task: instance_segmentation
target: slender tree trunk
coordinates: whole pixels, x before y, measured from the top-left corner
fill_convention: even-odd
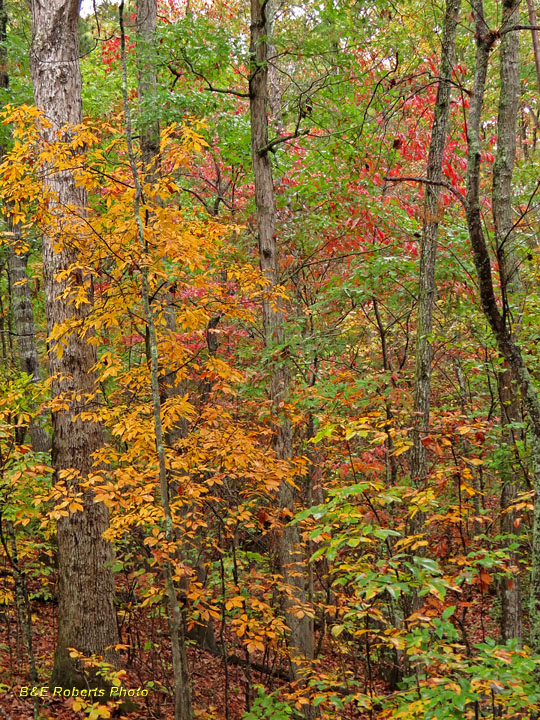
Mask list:
[[[157,83],[157,72],[150,58],[150,52],[154,43],[154,36],[157,24],[157,0],[137,0],[137,53],[138,75],[138,93],[140,117],[140,143],[144,172],[152,174],[156,171],[159,160],[160,142],[160,127],[158,119],[149,119],[148,114],[156,111],[155,102]]]
[[[0,325],[1,355],[2,363],[7,367],[12,361],[8,357],[8,350],[6,340],[6,334],[9,334],[9,326],[6,331],[5,320],[6,314],[2,294],[0,291]],[[9,294],[9,274],[7,271],[7,281],[8,296]],[[0,264],[0,276],[4,268],[4,264]],[[8,316],[8,323],[9,321],[9,314]]]
[[[7,558],[11,566],[15,589],[15,596],[19,620],[22,627],[22,632],[28,660],[29,678],[34,685],[37,685],[39,679],[38,676],[33,643],[33,623],[25,572],[20,568],[18,556],[17,544],[15,530],[12,521],[6,520],[5,522],[7,534],[7,539],[3,534],[0,518],[0,538]]]
[[[518,432],[513,424],[521,420],[518,386],[515,382],[511,370],[504,368],[498,376],[499,396],[501,408],[501,430],[504,454],[500,471],[501,487],[500,505],[501,509],[501,533],[508,538],[515,535],[514,521],[516,516],[511,508],[518,491],[518,486],[512,460],[515,444],[515,433]],[[519,574],[516,570],[512,570],[507,576],[502,578],[500,583],[501,605],[501,633],[504,641],[514,638],[521,642],[522,634],[521,583]],[[517,568],[520,563],[515,553],[510,553],[509,558],[511,568]]]
[[[35,342],[35,332],[31,298],[28,285],[27,270],[28,254],[21,254],[11,251],[9,255],[9,270],[12,304],[12,309],[15,329],[17,336],[17,341],[21,370],[26,373],[37,383],[40,379],[40,373],[37,350]]]
[[[155,181],[159,174],[160,134],[160,123],[158,118],[148,117],[156,111],[157,100],[156,95],[158,78],[155,64],[151,56],[155,41],[155,33],[157,25],[157,0],[138,0],[136,25],[137,33],[138,98],[139,110],[138,126],[142,165],[140,181],[150,184]],[[173,335],[176,331],[176,317],[171,302],[170,292],[165,299],[167,305],[165,315],[168,331]],[[164,401],[180,393],[181,389],[172,382],[168,382],[166,376],[159,379]],[[170,444],[187,433],[187,422],[180,420],[174,429],[167,433],[166,440]],[[147,210],[144,217],[146,226],[150,218]]]
[[[98,654],[115,663],[115,652],[104,650],[118,642],[118,630],[113,602],[114,584],[110,566],[113,555],[111,547],[102,537],[109,524],[108,510],[102,503],[94,503],[93,493],[85,491],[83,497],[84,510],[58,520],[59,609],[58,636],[52,683],[64,687],[85,686],[85,681],[70,657],[68,648],[74,648],[86,655]],[[72,489],[79,490],[79,479],[85,479],[93,468],[93,454],[102,447],[103,440],[101,423],[96,420],[80,420],[80,412],[94,409],[96,394],[96,379],[92,368],[96,361],[96,348],[76,331],[63,338],[64,352],[59,356],[57,342],[50,342],[49,356],[53,401],[63,399],[63,406],[52,411],[53,435],[52,460],[58,482],[63,471],[74,471],[68,483]],[[79,62],[78,24],[79,0],[32,0],[33,36],[31,54],[31,67],[35,102],[53,124],[47,135],[52,140],[58,128],[68,123],[80,123],[82,119],[81,81]],[[69,171],[47,176],[45,183],[58,199],[49,206],[52,219],[43,236],[43,257],[46,313],[49,334],[68,319],[75,322],[86,331],[89,303],[77,307],[64,297],[69,288],[89,284],[81,272],[73,271],[68,280],[58,281],[57,274],[73,265],[77,259],[77,251],[69,241],[71,216],[66,213],[66,206],[84,208],[87,203],[86,193],[76,186]]]
[[[266,7],[266,21],[268,37],[267,45],[268,67],[268,99],[271,118],[271,123],[277,135],[281,133],[283,129],[282,100],[282,91],[279,72],[276,48],[273,41],[274,27],[276,18],[277,0],[268,0]]]
[[[4,5],[4,0],[0,0],[0,88],[5,89],[9,88],[9,75],[7,67],[7,49],[6,45],[7,35],[7,12]]]
[[[160,130],[159,120],[148,118],[148,113],[155,110],[157,82],[157,72],[149,54],[154,44],[154,37],[157,25],[157,0],[137,0],[137,52],[138,74],[138,93],[140,117],[140,144],[144,179],[149,183],[159,174]],[[187,631],[187,637],[213,652],[216,650],[213,623],[210,618],[207,622],[196,625],[191,631]],[[165,444],[172,447],[176,441],[186,436],[189,430],[188,422],[182,417],[164,436]],[[161,394],[165,401],[185,393],[181,384],[168,381],[168,374],[160,379]],[[166,301],[167,305],[165,317],[168,331],[174,336],[176,332],[176,318],[171,296],[169,292]],[[197,579],[201,581],[206,575],[201,562],[197,557],[196,564]],[[184,547],[179,547],[178,555],[185,564],[189,563]],[[187,591],[190,581],[188,576],[182,586]],[[212,355],[211,345],[209,341],[209,350]],[[214,332],[209,330],[209,338]]]
[[[34,383],[39,383],[41,379],[36,341],[33,309],[27,274],[28,254],[16,254],[15,249],[11,246],[8,251],[9,280],[11,291],[11,300],[15,332],[17,337],[17,348],[20,367],[22,372],[27,373]],[[51,448],[51,442],[49,436],[36,418],[29,424],[28,429],[33,450],[37,452],[48,452]],[[20,226],[15,226],[13,230],[14,234],[20,234]]]
[[[426,448],[422,442],[429,430],[430,418],[432,365],[433,351],[430,337],[433,330],[433,315],[436,298],[436,261],[440,215],[440,202],[442,171],[449,122],[453,67],[455,55],[457,27],[462,0],[447,0],[443,29],[440,65],[440,80],[438,85],[427,165],[427,179],[432,182],[426,184],[421,248],[417,321],[415,378],[412,426],[413,444],[410,455],[410,473],[413,481],[419,488],[426,482],[428,473]],[[403,597],[403,608],[405,617],[416,611],[422,602],[417,593]],[[418,510],[410,521],[409,532],[413,535],[421,533],[424,523],[424,513]],[[408,656],[404,654],[404,669],[407,674],[409,661]],[[420,548],[414,552],[421,554],[424,550]]]
[[[429,428],[432,363],[433,352],[430,337],[433,327],[433,314],[436,296],[436,282],[435,277],[440,211],[439,205],[441,188],[437,183],[442,180],[442,170],[450,113],[450,102],[457,29],[461,0],[447,0],[443,31],[440,67],[440,79],[436,100],[427,167],[427,179],[434,184],[426,184],[421,248],[416,349],[415,387],[413,411],[413,446],[410,458],[411,478],[420,485],[427,478],[427,455],[422,440]],[[421,514],[417,512],[415,526],[422,523]],[[418,527],[414,527],[412,531],[418,531]]]
[[[532,28],[531,31],[533,50],[535,62],[538,87],[540,92],[540,42],[537,28],[537,18],[534,4],[534,0],[527,0],[528,15],[530,24]]]
[[[33,382],[39,383],[40,379],[39,361],[36,342],[33,309],[31,297],[28,285],[27,270],[27,254],[17,254],[14,247],[21,238],[21,230],[19,225],[14,225],[8,218],[8,226],[12,234],[12,242],[8,248],[8,273],[11,303],[15,331],[17,338],[17,347],[20,367],[22,371],[28,374]],[[9,89],[9,75],[7,69],[7,14],[4,7],[4,1],[0,0],[0,88]],[[40,426],[38,422],[32,422],[29,427],[30,436],[33,449],[38,452],[47,452],[50,448],[50,439],[44,428]],[[0,158],[4,153],[5,149],[0,146]]]
[[[252,160],[254,173],[260,267],[267,279],[270,290],[279,284],[278,248],[275,234],[275,207],[273,177],[268,151],[260,151],[268,145],[268,83],[266,2],[251,0],[251,41],[250,45],[251,65],[249,81]],[[278,540],[278,549],[281,568],[285,582],[291,587],[293,596],[284,600],[286,620],[290,631],[289,641],[292,660],[291,666],[293,678],[298,679],[302,660],[313,658],[313,637],[310,629],[311,623],[306,615],[299,619],[294,612],[295,605],[306,603],[306,578],[298,527],[286,524],[295,511],[295,492],[289,482],[285,481],[280,485],[279,500],[285,524]],[[290,381],[289,372],[283,357],[274,360],[270,385],[270,396],[274,417],[279,418],[274,445],[278,459],[289,460],[293,455],[291,424],[279,405],[288,398]],[[265,298],[263,302],[263,320],[267,347],[283,344],[285,320],[283,308],[278,301]]]
[[[500,48],[500,89],[497,131],[497,152],[493,172],[492,204],[496,243],[503,300],[503,309],[512,321],[513,312],[520,312],[512,307],[512,298],[521,288],[517,258],[513,247],[514,235],[513,230],[512,181],[516,152],[517,121],[519,108],[519,32],[508,32],[502,36]],[[518,388],[513,379],[512,371],[506,367],[499,374],[498,379],[501,408],[502,438],[506,450],[501,469],[501,506],[502,514],[501,531],[509,536],[514,533],[514,514],[510,508],[518,489],[511,459],[511,455],[515,446],[514,437],[516,430],[512,425],[521,420],[520,405],[518,401]],[[518,572],[514,572],[501,580],[501,628],[504,641],[515,637],[520,642],[522,637],[521,585]],[[519,0],[503,0],[503,27],[519,23]],[[518,565],[518,558],[513,554],[510,559],[512,567]]]
[[[480,177],[481,155],[480,133],[481,117],[490,52],[497,38],[497,33],[490,31],[485,21],[482,0],[474,0],[473,7],[476,35],[476,59],[473,89],[469,112],[467,131],[468,155],[467,172],[466,217],[478,282],[481,305],[497,343],[499,351],[506,362],[520,390],[531,426],[530,452],[533,469],[535,503],[533,532],[532,573],[530,588],[530,606],[531,646],[535,654],[540,654],[540,403],[534,381],[525,363],[521,349],[512,336],[508,327],[508,313],[500,311],[494,289],[490,257],[483,230],[480,196]]]
[[[156,325],[150,302],[149,277],[148,266],[143,262],[141,270],[141,294],[148,334],[148,343],[150,354],[150,371],[156,452],[158,461],[161,502],[164,515],[165,540],[168,545],[174,541],[173,520],[169,499],[169,490],[161,413],[162,409],[160,396],[159,379],[158,347]],[[182,611],[179,603],[173,578],[173,570],[171,560],[167,558],[163,561],[172,651],[175,697],[175,720],[192,720],[193,715]],[[122,70],[122,95],[126,128],[126,137],[130,167],[135,187],[133,202],[133,211],[136,224],[139,247],[142,257],[148,252],[144,226],[141,216],[142,188],[133,145],[133,138],[127,86],[127,71],[124,20],[124,1],[119,4]]]

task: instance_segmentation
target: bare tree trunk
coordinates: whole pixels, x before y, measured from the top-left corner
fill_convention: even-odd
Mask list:
[[[143,262],[141,270],[141,294],[148,334],[148,342],[150,353],[151,386],[156,452],[158,461],[161,502],[164,515],[165,542],[169,544],[174,541],[173,520],[169,500],[169,490],[161,413],[157,332],[153,312],[150,303],[149,278],[148,266]],[[167,600],[172,652],[175,696],[175,720],[192,720],[193,714],[182,613],[174,584],[172,562],[167,557],[163,562]],[[126,128],[126,137],[130,167],[135,187],[133,202],[133,210],[141,255],[147,254],[147,246],[144,227],[141,215],[142,188],[133,146],[132,128],[128,97],[124,20],[124,0],[119,4],[119,14],[121,39],[122,81],[122,95]]]
[[[37,382],[40,380],[40,371],[37,350],[35,342],[35,332],[31,298],[28,285],[27,271],[28,253],[21,254],[11,251],[8,258],[12,305],[12,309],[18,348],[21,370]]]
[[[425,187],[425,196],[420,265],[416,353],[415,386],[413,412],[413,446],[410,457],[410,475],[417,484],[423,483],[427,476],[427,455],[422,440],[429,428],[432,362],[433,353],[430,338],[433,327],[433,313],[436,295],[436,284],[435,277],[440,211],[439,205],[441,189],[442,169],[450,112],[450,102],[457,29],[461,0],[447,0],[443,31],[440,67],[440,79],[436,100],[427,167],[427,178],[430,182]],[[416,513],[414,532],[422,522],[421,513]]]
[[[513,424],[521,420],[519,397],[519,390],[514,380],[511,370],[504,368],[498,376],[499,395],[501,408],[501,427],[504,455],[500,469],[501,489],[500,505],[501,509],[501,534],[509,538],[515,534],[514,520],[516,516],[512,509],[512,504],[518,492],[518,483],[516,479],[512,457],[515,446],[515,435],[517,431]],[[516,639],[521,642],[522,634],[521,581],[518,571],[513,570],[505,577],[501,578],[500,586],[501,606],[501,632],[503,640]],[[515,553],[510,553],[509,558],[511,567],[515,568],[519,567],[519,559]]]
[[[11,301],[15,331],[17,338],[17,347],[20,367],[22,372],[28,374],[34,384],[41,380],[36,340],[33,309],[27,274],[28,255],[26,253],[19,255],[11,245],[8,251],[9,280],[11,291]],[[40,425],[38,420],[34,420],[27,426],[33,450],[37,452],[48,452],[51,448],[51,441],[45,429]],[[14,234],[20,234],[20,226],[14,226]]]
[[[7,68],[7,49],[6,45],[7,35],[7,12],[4,5],[4,0],[0,0],[0,88],[5,89],[9,88],[9,76]]]
[[[6,340],[6,334],[9,334],[9,326],[6,331],[5,320],[6,315],[4,307],[4,303],[1,291],[0,293],[0,331],[1,353],[1,359],[3,364],[7,367],[12,360],[8,358],[8,350]],[[4,268],[4,264],[0,264],[0,275]],[[9,293],[9,274],[8,276],[8,295]],[[9,322],[9,313],[8,315],[8,324]]]
[[[111,546],[102,536],[109,525],[108,510],[102,503],[94,503],[93,492],[85,491],[83,498],[84,510],[58,520],[59,610],[58,635],[52,683],[63,687],[84,686],[84,678],[70,657],[68,648],[74,648],[86,655],[98,654],[115,663],[116,653],[104,650],[118,642],[118,630],[113,602],[114,584],[110,566],[113,555]],[[79,478],[84,480],[93,468],[93,455],[103,444],[102,427],[98,420],[80,420],[80,412],[94,409],[96,393],[96,379],[92,368],[96,361],[96,348],[76,331],[63,338],[64,352],[58,355],[58,342],[50,343],[49,356],[53,401],[62,398],[68,409],[55,409],[52,415],[53,427],[52,460],[57,480],[63,470],[75,470],[68,483],[72,489],[79,490]],[[52,141],[58,128],[68,123],[80,123],[82,118],[81,81],[79,62],[78,24],[79,0],[32,0],[33,36],[31,54],[31,67],[35,102],[53,124],[47,135]],[[88,280],[79,271],[73,271],[68,280],[58,281],[57,274],[71,267],[77,261],[77,252],[69,240],[73,220],[66,210],[66,206],[84,208],[87,203],[86,193],[76,186],[69,171],[47,176],[45,183],[58,199],[48,207],[52,218],[43,235],[43,254],[45,301],[49,334],[68,319],[86,331],[89,304],[76,305],[65,298],[70,289],[88,285]]]
[[[157,23],[157,0],[138,0],[136,25],[137,33],[138,96],[139,112],[138,120],[140,148],[142,161],[141,182],[153,183],[159,175],[160,133],[160,123],[158,118],[148,117],[151,113],[156,112],[157,71],[151,56],[154,46]],[[182,392],[179,387],[165,378],[159,378],[164,399],[170,398]],[[171,334],[176,332],[176,319],[169,292],[167,297],[166,320],[167,328]],[[170,444],[187,433],[187,422],[180,420],[175,428],[167,433],[166,439]],[[149,212],[145,212],[145,225],[149,220]]]
[[[7,558],[12,569],[11,571],[14,579],[16,604],[20,622],[22,627],[22,631],[28,659],[29,678],[35,686],[39,681],[35,657],[33,642],[33,622],[27,584],[26,576],[19,563],[16,537],[13,522],[8,520],[5,521],[6,526],[7,538],[4,536],[2,529],[2,519],[0,516],[0,538]],[[9,537],[9,548],[7,540]]]
[[[249,82],[252,160],[254,173],[260,267],[267,279],[270,290],[279,284],[278,248],[275,234],[275,207],[273,177],[269,155],[265,149],[268,144],[268,84],[266,3],[259,0],[251,0],[251,41],[250,45],[251,65]],[[306,603],[306,576],[298,527],[285,524],[278,540],[278,549],[281,568],[285,582],[291,587],[293,596],[284,600],[286,620],[290,631],[291,671],[295,680],[299,677],[302,660],[313,658],[313,637],[310,630],[311,624],[307,616],[297,617],[294,612],[295,605]],[[290,380],[289,371],[282,356],[274,361],[270,383],[270,396],[274,417],[279,419],[274,444],[277,457],[287,461],[293,457],[292,434],[291,424],[279,405],[288,398]],[[279,302],[266,297],[263,302],[263,319],[267,347],[283,344],[285,320],[283,308]],[[295,493],[288,481],[282,481],[279,493],[279,501],[285,523],[293,516],[295,505]]]
[[[512,321],[511,297],[521,288],[517,258],[513,247],[514,235],[513,230],[512,181],[516,152],[516,137],[519,106],[519,32],[508,32],[502,36],[500,51],[500,91],[497,130],[497,152],[493,172],[492,205],[504,311]],[[507,447],[500,472],[502,485],[501,494],[502,532],[511,536],[514,532],[514,514],[510,508],[518,489],[511,459],[511,454],[515,445],[513,424],[521,420],[520,406],[517,395],[518,391],[510,368],[503,368],[498,377],[503,443]],[[501,579],[501,602],[502,606],[501,625],[503,639],[522,639],[521,583],[518,573],[512,572],[510,576]],[[519,0],[503,0],[503,27],[519,24]],[[510,559],[512,567],[518,565],[518,558],[513,554]]]
[[[497,342],[498,348],[520,389],[521,395],[528,414],[531,427],[530,451],[533,468],[535,502],[533,535],[532,570],[530,589],[530,606],[531,646],[535,654],[540,654],[540,403],[534,381],[525,363],[521,349],[514,340],[508,327],[508,313],[499,309],[494,289],[490,257],[483,230],[480,196],[480,176],[481,154],[480,133],[481,117],[490,52],[499,34],[491,31],[485,21],[482,0],[474,0],[472,7],[476,33],[476,60],[473,89],[469,112],[467,131],[468,152],[466,206],[466,217],[478,282],[482,308]],[[508,28],[514,21],[510,21],[505,27],[505,32],[516,32]]]
[[[139,108],[141,117],[140,126],[140,143],[144,172],[150,174],[156,171],[159,160],[160,142],[160,127],[158,119],[148,119],[148,113],[158,111],[154,106],[157,84],[157,73],[155,67],[151,62],[149,55],[154,43],[154,36],[157,24],[157,0],[137,0],[137,53],[138,75],[138,90]]]
[[[540,42],[537,27],[537,22],[536,13],[534,5],[534,0],[527,0],[528,15],[530,24],[532,28],[531,30],[532,42],[535,62],[538,88],[540,92]]]
[[[271,123],[277,135],[281,134],[283,127],[282,102],[282,92],[276,50],[273,40],[274,27],[275,23],[278,4],[278,0],[268,0],[266,7],[266,21],[268,37],[267,46],[268,68],[268,98],[271,117]]]
[[[148,182],[154,179],[159,173],[160,131],[160,120],[148,118],[148,112],[155,108],[157,81],[157,72],[150,56],[157,24],[157,0],[137,0],[137,51],[138,73],[138,94],[140,115],[140,144],[144,178]],[[212,618],[206,622],[198,624],[191,630],[186,631],[188,638],[195,641],[201,646],[214,652],[216,648]],[[182,417],[164,436],[165,444],[172,447],[176,441],[186,436],[189,430],[188,422]],[[160,378],[162,397],[166,400],[185,393],[182,385],[168,380],[169,375]],[[176,331],[176,317],[170,294],[166,298],[167,307],[165,317],[168,331],[173,335]],[[200,558],[196,558],[196,578],[200,581],[206,576]],[[180,546],[178,555],[184,563],[189,564],[186,549]],[[188,576],[183,583],[183,589],[187,591],[190,581]]]
[[[13,239],[8,248],[8,271],[11,305],[15,330],[19,360],[21,370],[29,375],[33,382],[39,383],[40,379],[39,361],[36,343],[33,308],[28,285],[27,270],[27,252],[21,255],[17,254],[14,247],[21,238],[21,230],[19,225],[14,225],[8,217],[8,225]],[[0,0],[0,87],[5,89],[9,88],[9,76],[7,70],[7,14],[4,7],[4,1]],[[32,422],[29,427],[30,436],[33,449],[38,452],[46,452],[50,450],[50,439],[44,428],[40,426],[38,422]],[[5,149],[0,146],[0,158],[4,153]]]
[[[436,298],[436,261],[440,215],[440,198],[443,161],[449,124],[452,77],[456,45],[457,27],[462,0],[447,0],[443,29],[440,65],[440,79],[437,92],[428,158],[425,192],[424,213],[420,262],[416,344],[416,356],[412,430],[413,445],[410,454],[410,473],[413,481],[419,488],[426,482],[428,473],[426,448],[422,442],[429,430],[430,419],[432,363],[433,351],[430,337],[433,330],[433,315]],[[404,596],[403,603],[404,616],[407,617],[420,607],[421,600],[415,591],[411,596]],[[411,519],[409,525],[409,532],[413,535],[421,533],[424,523],[424,513],[418,510]],[[408,673],[409,657],[404,653],[404,671]],[[415,553],[420,554],[424,551],[420,547]]]

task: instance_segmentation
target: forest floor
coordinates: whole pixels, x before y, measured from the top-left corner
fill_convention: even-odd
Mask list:
[[[148,610],[139,627],[146,637],[146,652],[133,663],[127,652],[123,652],[122,664],[126,673],[123,678],[126,688],[146,688],[149,682],[155,683],[154,688],[149,688],[147,697],[133,698],[139,707],[133,712],[115,712],[113,717],[150,720],[157,719],[167,720],[174,717],[172,698],[162,686],[169,680],[167,670],[169,663],[170,650],[164,638],[156,652],[149,646],[148,631],[160,634],[166,632],[166,622],[156,622]],[[11,609],[5,609],[0,638],[0,719],[5,720],[35,720],[34,697],[21,697],[21,688],[29,688],[27,660],[20,627]],[[224,717],[225,678],[222,658],[192,645],[188,652],[193,691],[193,704],[196,709],[208,711],[210,717]],[[56,629],[56,605],[50,602],[34,601],[32,607],[34,624],[33,633],[34,649],[40,682],[36,685],[39,689],[47,687],[52,667]],[[74,698],[51,697],[53,689],[49,687],[49,697],[39,698],[39,720],[72,720],[89,717],[84,712],[73,710]],[[228,669],[229,680],[228,703],[230,720],[240,718],[245,709],[245,673],[241,667],[230,665]]]
[[[117,711],[112,716],[135,720],[167,720],[174,717],[172,695],[166,686],[170,681],[170,647],[167,636],[166,619],[157,617],[155,608],[136,609],[121,628],[122,640],[126,645],[131,642],[137,646],[137,658],[131,656],[131,647],[122,652],[122,667],[126,670],[123,679],[126,688],[148,688],[148,696],[133,698],[139,708],[133,712]],[[88,713],[73,708],[75,698],[51,697],[54,689],[49,687],[48,696],[37,700],[38,715],[35,714],[35,698],[22,696],[31,686],[28,679],[28,666],[21,628],[12,606],[4,605],[0,630],[0,720],[72,720],[88,718]],[[227,663],[228,688],[225,690],[226,678],[222,657],[191,644],[187,653],[193,690],[193,702],[196,717],[225,718],[225,698],[227,702],[229,720],[239,720],[245,711],[246,673],[242,667],[233,663]],[[49,600],[32,600],[34,653],[39,677],[38,689],[47,688],[52,668],[56,630],[57,605]],[[263,683],[262,677],[252,669],[251,678],[253,683]],[[149,687],[147,683],[154,683],[154,688]]]
[[[133,712],[118,710],[111,716],[128,720],[171,720],[174,716],[171,688],[171,657],[166,618],[158,614],[155,607],[134,607],[127,612],[119,610],[121,638],[126,647],[121,652],[125,688],[148,688],[148,695],[133,698],[139,707]],[[21,696],[21,689],[30,687],[27,661],[21,627],[12,604],[5,603],[1,612],[0,639],[0,720],[96,720],[109,715],[93,714],[77,709],[75,698],[51,697],[53,688],[49,688],[49,697],[38,698]],[[246,709],[247,674],[244,667],[234,662],[228,662],[226,673],[222,656],[190,644],[188,651],[189,668],[192,682],[195,717],[206,720],[240,720]],[[33,643],[39,681],[36,688],[47,688],[51,673],[56,633],[57,605],[50,599],[37,599],[32,599]],[[472,645],[498,633],[493,617],[493,598],[477,590],[473,602],[466,602],[465,630]],[[346,657],[330,644],[323,648],[322,662],[326,670],[332,668],[337,677],[346,676],[346,668],[359,678],[365,669],[357,657]],[[260,684],[272,690],[285,683],[274,676],[270,679],[251,668],[249,672],[252,695],[256,695],[254,685]],[[350,704],[345,711],[335,711],[335,717],[350,720],[360,720],[364,717]],[[384,682],[377,678],[371,690],[377,694],[385,694]],[[229,648],[234,647],[234,638],[225,636]],[[425,605],[428,613],[430,599]]]

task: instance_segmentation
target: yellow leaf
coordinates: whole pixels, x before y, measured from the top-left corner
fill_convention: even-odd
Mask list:
[[[399,447],[393,452],[393,456],[398,456],[406,452],[410,449],[411,445],[403,445]]]

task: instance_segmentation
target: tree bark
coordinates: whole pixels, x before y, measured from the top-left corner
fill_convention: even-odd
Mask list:
[[[436,283],[435,276],[440,214],[439,203],[440,199],[443,161],[450,114],[450,102],[458,20],[462,0],[447,0],[443,31],[440,67],[440,80],[437,93],[427,166],[427,178],[430,182],[426,184],[420,265],[416,351],[415,383],[412,438],[413,442],[410,459],[410,475],[416,483],[422,484],[427,478],[427,452],[422,440],[429,429],[432,361],[433,352],[430,337],[433,327],[433,314],[436,296]],[[420,513],[416,513],[416,526],[421,522]]]
[[[497,129],[497,152],[493,172],[492,203],[496,246],[497,250],[504,313],[508,316],[509,325],[513,315],[512,298],[521,288],[518,260],[513,249],[514,235],[513,231],[512,182],[516,152],[517,121],[519,108],[519,32],[507,32],[502,36],[500,48],[500,90]],[[515,445],[513,424],[521,421],[520,404],[517,396],[518,390],[510,369],[506,367],[499,373],[498,380],[501,409],[502,441],[505,451],[500,472],[502,486],[501,491],[501,531],[507,535],[513,535],[515,514],[510,509],[518,489],[511,459],[511,454]],[[517,571],[501,579],[501,627],[503,640],[514,638],[521,642],[522,636],[521,584]],[[505,27],[519,23],[519,0],[504,0],[502,22]],[[514,554],[510,558],[511,567],[518,567],[518,558]]]
[[[531,632],[530,645],[535,654],[540,654],[540,403],[534,381],[525,363],[521,349],[512,336],[508,327],[508,314],[501,311],[495,295],[490,257],[483,230],[480,197],[480,176],[481,156],[480,133],[481,117],[490,53],[498,34],[490,31],[485,21],[482,0],[475,0],[472,6],[476,33],[476,59],[474,80],[467,127],[468,158],[467,171],[466,216],[482,308],[497,343],[499,351],[508,365],[518,386],[529,417],[531,428],[530,450],[532,463],[535,502],[532,547],[532,574],[530,588],[530,620]]]
[[[0,88],[5,89],[9,88],[9,74],[7,68],[7,49],[6,45],[7,35],[7,13],[4,4],[4,0],[0,0]]]
[[[150,299],[148,266],[143,261],[141,269],[141,294],[148,334],[148,344],[150,353],[150,373],[156,452],[158,462],[161,503],[164,515],[164,530],[166,543],[170,544],[174,541],[173,522],[169,499],[169,489],[161,412],[162,411],[159,383],[158,341],[155,321]],[[174,713],[175,720],[192,720],[193,714],[191,699],[191,692],[182,613],[174,583],[172,562],[167,557],[163,562],[167,600],[173,663],[174,685],[175,694]],[[147,253],[147,245],[144,226],[141,216],[142,188],[133,145],[132,127],[128,96],[124,19],[124,0],[119,4],[119,10],[122,70],[122,95],[125,119],[127,148],[131,172],[135,187],[133,202],[133,209],[141,257]]]
[[[534,4],[534,0],[527,0],[527,4],[529,20],[532,29],[531,30],[532,41],[536,70],[538,89],[540,92],[540,42],[537,28],[537,19]]]
[[[85,686],[85,679],[70,657],[68,648],[74,648],[85,655],[98,654],[115,663],[116,653],[105,649],[118,643],[118,630],[113,602],[114,584],[110,564],[113,557],[112,548],[102,535],[109,525],[108,510],[102,503],[94,503],[93,492],[85,491],[83,495],[84,510],[58,520],[59,611],[57,643],[52,682],[62,687]],[[58,341],[50,343],[49,360],[52,379],[53,421],[52,459],[56,481],[62,480],[63,471],[74,471],[66,482],[74,490],[80,490],[79,482],[87,477],[94,467],[92,455],[103,445],[102,426],[98,420],[80,420],[80,412],[94,409],[96,393],[96,379],[92,368],[96,361],[96,348],[76,331],[63,337],[64,352],[59,354]],[[32,0],[33,35],[31,53],[31,68],[35,102],[52,124],[46,138],[52,140],[60,126],[82,122],[81,79],[79,61],[78,24],[79,0]],[[88,284],[81,272],[73,271],[68,280],[58,280],[58,273],[71,267],[77,261],[77,250],[69,241],[71,216],[66,206],[84,209],[87,203],[86,193],[76,186],[69,171],[47,176],[45,183],[58,199],[48,205],[52,220],[43,233],[43,258],[46,314],[49,334],[68,319],[86,331],[89,303],[77,307],[64,296],[70,288]]]
[[[40,373],[37,350],[35,342],[35,330],[31,299],[28,285],[27,272],[28,253],[18,254],[12,250],[8,257],[13,316],[17,337],[18,351],[21,370],[37,382],[40,380]]]
[[[519,389],[514,381],[511,369],[505,368],[499,373],[498,380],[499,397],[501,408],[501,430],[504,455],[500,469],[501,489],[500,505],[501,509],[501,533],[509,539],[517,533],[514,526],[516,515],[512,510],[512,505],[516,497],[518,490],[512,457],[515,445],[515,423],[521,420],[519,397]],[[518,571],[513,569],[519,567],[519,559],[515,553],[509,553],[510,571],[507,576],[501,578],[500,586],[501,608],[501,633],[503,640],[516,639],[521,642],[522,634],[521,581]]]
[[[21,370],[29,375],[33,382],[38,383],[40,379],[39,361],[36,343],[34,319],[32,301],[28,285],[27,270],[27,253],[17,254],[14,247],[21,238],[21,230],[19,225],[14,225],[8,217],[8,227],[12,234],[12,241],[8,248],[8,273],[12,314],[17,342],[18,357]],[[9,76],[7,68],[7,15],[3,0],[0,0],[0,88],[9,89]],[[37,452],[46,452],[50,450],[50,439],[44,428],[40,426],[38,422],[33,421],[29,426],[29,431],[32,447]],[[4,153],[6,148],[0,147],[0,158]]]
[[[144,172],[151,174],[156,171],[159,160],[160,144],[160,125],[158,119],[148,120],[147,113],[155,110],[154,106],[157,86],[157,73],[154,65],[149,61],[149,52],[153,46],[157,22],[157,0],[137,0],[137,19],[136,23],[137,33],[138,94],[140,117],[140,143]]]
[[[250,52],[251,62],[249,82],[252,162],[254,175],[260,267],[266,278],[270,290],[279,285],[279,271],[278,248],[275,232],[276,218],[273,175],[268,151],[261,151],[268,146],[268,69],[266,1],[251,0],[251,30]],[[313,639],[308,616],[297,617],[294,612],[295,606],[306,604],[306,578],[298,527],[287,524],[294,514],[295,502],[295,493],[288,481],[282,481],[279,492],[279,502],[285,524],[278,540],[278,553],[284,580],[291,588],[292,596],[284,601],[286,621],[290,631],[291,672],[294,679],[299,679],[302,661],[313,657]],[[279,459],[289,460],[293,457],[292,428],[280,405],[288,398],[291,375],[282,356],[274,360],[270,382],[270,397],[274,418],[278,419],[274,443],[276,455]],[[280,302],[265,297],[263,301],[263,317],[266,347],[270,348],[283,343],[285,334],[285,323],[284,310]]]
[[[271,123],[278,137],[282,132],[283,128],[282,99],[282,91],[276,49],[273,40],[274,28],[278,3],[277,0],[268,0],[265,13],[268,37],[267,42],[268,70],[268,97],[271,119]]]
[[[39,383],[41,378],[36,340],[32,300],[29,288],[27,272],[28,253],[18,254],[11,245],[8,251],[9,280],[11,289],[11,301],[14,326],[17,339],[17,347],[20,369],[29,376],[34,383]],[[28,429],[33,450],[37,452],[48,452],[51,448],[51,439],[45,430],[36,418],[29,424]],[[20,227],[16,225],[13,229],[13,235],[20,234]]]
[[[140,143],[142,163],[142,174],[147,183],[155,179],[159,172],[160,134],[160,124],[158,119],[152,120],[147,117],[148,110],[156,106],[157,72],[149,57],[149,53],[154,45],[154,37],[157,25],[157,0],[137,0],[137,52],[138,74],[138,95],[140,116]],[[197,625],[193,629],[185,631],[188,638],[195,641],[201,646],[214,651],[216,647],[212,619]],[[175,375],[170,371],[160,378],[161,395],[164,401],[185,393],[185,387],[167,378]],[[176,441],[187,436],[190,427],[186,419],[180,418],[173,428],[163,435],[166,446],[173,447]],[[168,331],[173,337],[176,333],[176,317],[170,293],[166,297],[166,309],[165,318]],[[197,560],[195,569],[199,582],[206,576],[200,560]],[[179,547],[178,555],[183,563],[189,564],[184,547]],[[187,591],[190,580],[187,576],[182,588]]]

